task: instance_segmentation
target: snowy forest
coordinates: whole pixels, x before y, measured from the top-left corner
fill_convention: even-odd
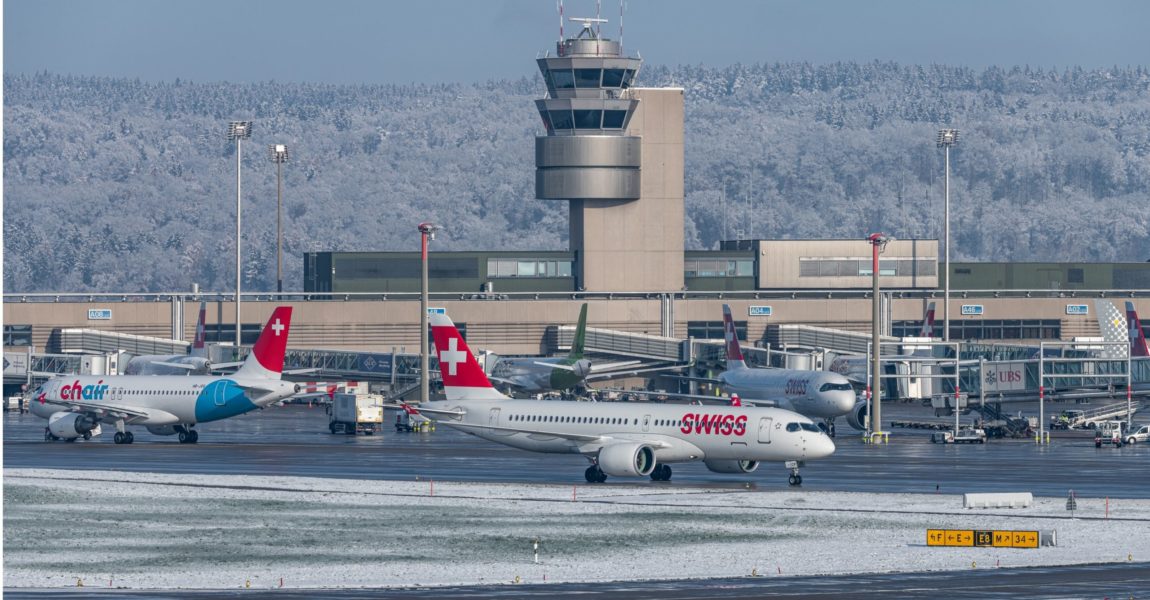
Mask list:
[[[539,76],[475,84],[407,85],[329,85],[267,82],[255,84],[156,82],[37,73],[4,76],[4,291],[168,292],[190,290],[224,291],[233,288],[237,149],[225,134],[231,120],[253,120],[253,136],[242,145],[244,291],[276,289],[276,166],[269,158],[268,144],[286,143],[291,157],[283,167],[284,289],[302,289],[302,254],[311,251],[419,251],[418,222],[432,220],[444,226],[433,250],[562,250],[567,248],[567,203],[534,198],[534,137],[545,133],[533,103],[546,92]],[[1150,68],[1067,69],[931,66],[849,62],[821,65],[797,62],[709,67],[644,67],[637,85],[683,87],[686,92],[686,237],[688,249],[714,249],[723,238],[861,238],[877,230],[902,238],[942,238],[944,152],[934,143],[939,127],[960,128],[960,140],[951,152],[952,259],[960,261],[1144,261],[1150,258]]]

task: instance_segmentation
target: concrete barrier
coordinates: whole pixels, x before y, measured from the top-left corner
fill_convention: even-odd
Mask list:
[[[1029,508],[1033,501],[1033,493],[1026,492],[1024,493],[968,493],[963,495],[963,507],[968,509],[979,508]]]

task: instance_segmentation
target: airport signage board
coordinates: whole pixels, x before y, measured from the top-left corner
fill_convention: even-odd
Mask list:
[[[969,305],[965,304],[961,306],[961,314],[965,316],[975,316],[984,314],[984,305]]]
[[[445,308],[441,307],[427,307],[427,313],[429,316],[435,314],[442,315],[446,314]]]
[[[759,306],[751,305],[748,309],[748,316],[772,316],[772,306]]]
[[[1017,391],[1026,389],[1026,363],[1018,361],[985,363],[983,373],[983,389],[988,392],[994,392]]]
[[[112,310],[104,308],[105,309],[88,309],[88,320],[112,320]]]
[[[390,354],[368,353],[358,355],[357,362],[357,371],[368,373],[390,374],[392,370],[392,357]]]
[[[963,530],[927,529],[927,546],[964,547],[1032,548],[1038,548],[1040,540],[1039,531]]]
[[[1089,315],[1089,306],[1085,304],[1068,304],[1065,309],[1067,315]]]
[[[6,378],[10,376],[14,377],[18,376],[22,377],[27,375],[27,353],[5,352],[3,358],[3,374]]]

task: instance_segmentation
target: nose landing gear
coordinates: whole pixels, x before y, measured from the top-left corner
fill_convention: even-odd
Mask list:
[[[791,473],[788,478],[788,483],[792,486],[801,486],[802,482],[802,478],[799,473],[800,463],[797,461],[787,461],[785,464],[786,468],[790,469]]]

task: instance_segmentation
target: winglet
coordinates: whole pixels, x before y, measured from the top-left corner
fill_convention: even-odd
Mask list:
[[[568,358],[577,359],[582,359],[584,352],[588,304],[583,302],[574,338]]]
[[[275,379],[280,379],[282,371],[290,327],[292,308],[288,306],[280,306],[275,309],[267,322],[250,354],[236,373],[238,377],[257,377]]]
[[[508,398],[493,387],[479,363],[452,321],[446,314],[432,313],[430,317],[430,322],[445,393],[448,400],[491,400]]]
[[[727,369],[730,370],[746,368],[729,305],[723,304],[724,335],[727,358]]]
[[[1131,347],[1131,356],[1136,357],[1143,357],[1150,356],[1150,348],[1133,302],[1127,300],[1125,304],[1128,330]]]

